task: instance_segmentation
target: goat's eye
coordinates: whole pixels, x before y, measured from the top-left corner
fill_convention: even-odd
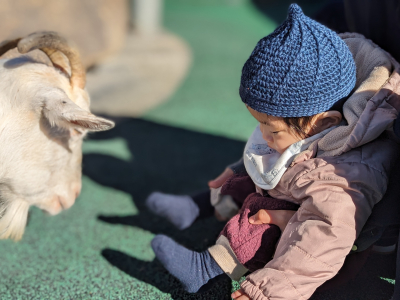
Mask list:
[[[67,102],[66,101],[62,101],[62,104],[66,104]]]

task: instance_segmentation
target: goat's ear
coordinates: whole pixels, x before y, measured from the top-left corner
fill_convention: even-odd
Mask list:
[[[43,108],[43,112],[45,116],[49,121],[52,126],[58,126],[66,128],[74,128],[83,129],[91,131],[102,131],[107,130],[113,128],[115,124],[112,121],[96,116],[89,112],[81,108],[69,99],[70,98],[65,97],[60,99],[50,99],[45,102]]]

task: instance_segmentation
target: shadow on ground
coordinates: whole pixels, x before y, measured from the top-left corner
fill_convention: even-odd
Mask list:
[[[200,251],[204,250],[214,243],[224,224],[212,218],[200,220],[184,231],[179,231],[162,218],[155,216],[148,211],[144,204],[146,198],[152,191],[162,191],[167,193],[188,194],[205,189],[207,185],[207,181],[217,176],[229,164],[239,159],[242,154],[244,143],[224,138],[171,127],[133,118],[115,119],[117,126],[111,131],[93,134],[89,136],[89,140],[104,140],[118,138],[124,138],[133,157],[131,161],[123,160],[112,156],[100,154],[85,154],[83,160],[83,174],[89,177],[98,183],[130,194],[139,213],[135,215],[101,215],[97,218],[104,222],[136,227],[154,234],[166,234],[188,248]],[[157,260],[150,262],[142,261],[114,249],[104,249],[101,254],[109,262],[127,274],[156,287],[166,293],[170,293],[173,298],[182,297],[186,299],[210,299],[211,294],[217,299],[228,299],[231,292],[231,283],[226,281],[219,283],[211,291],[201,295],[190,295],[184,292],[179,284],[160,264]]]
[[[170,236],[182,245],[197,251],[202,251],[214,243],[224,224],[210,218],[198,221],[186,230],[179,231],[163,219],[152,214],[145,208],[144,201],[152,191],[162,191],[168,193],[185,194],[203,190],[208,180],[215,177],[229,164],[237,160],[242,154],[244,143],[238,141],[158,124],[134,118],[115,119],[117,126],[111,131],[90,135],[89,140],[105,140],[117,138],[124,138],[134,159],[128,161],[101,154],[85,154],[83,160],[83,173],[98,183],[130,194],[139,213],[135,215],[100,215],[97,219],[112,224],[122,224],[157,234],[161,233]],[[220,282],[206,294],[189,294],[184,292],[179,282],[170,275],[156,259],[151,262],[142,261],[117,250],[106,248],[100,253],[109,263],[129,275],[157,288],[162,292],[171,294],[173,299],[230,299],[231,283],[227,281]],[[357,278],[348,284],[333,291],[317,293],[312,297],[313,300],[332,299],[336,300],[343,299],[389,299],[393,290],[393,284],[383,278],[394,278],[395,268],[395,254],[386,256],[371,255]]]

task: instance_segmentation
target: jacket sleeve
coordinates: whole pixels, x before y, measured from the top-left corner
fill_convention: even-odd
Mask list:
[[[313,170],[290,183],[293,197],[303,204],[292,218],[283,233],[279,242],[273,259],[263,268],[249,275],[241,286],[249,297],[256,300],[267,299],[273,300],[278,299],[292,300],[308,299],[319,286],[336,275],[343,264],[346,256],[350,251],[356,238],[371,212],[373,205],[381,199],[388,180],[382,173],[363,164],[346,164],[337,166],[327,165]]]

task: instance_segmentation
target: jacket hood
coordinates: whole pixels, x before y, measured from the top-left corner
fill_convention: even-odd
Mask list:
[[[334,129],[318,141],[318,156],[336,156],[374,140],[386,130],[391,130],[400,108],[400,65],[385,51],[362,35],[354,33],[345,33],[340,35],[350,49],[356,64],[356,85],[343,107],[343,120],[342,125]]]

